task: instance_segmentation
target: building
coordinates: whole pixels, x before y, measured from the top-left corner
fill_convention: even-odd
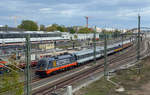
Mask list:
[[[4,26],[5,25],[0,25],[0,31],[20,31],[18,32],[22,31],[26,31],[25,30],[14,27],[10,27],[6,25]]]

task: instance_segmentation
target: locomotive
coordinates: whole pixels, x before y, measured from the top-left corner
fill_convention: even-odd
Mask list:
[[[52,73],[56,73],[58,71],[63,70],[70,67],[76,66],[77,64],[75,57],[73,54],[65,53],[57,56],[54,56],[49,58],[49,57],[42,58],[42,59],[38,61],[37,66],[38,70],[36,72],[37,75],[44,76],[48,75]]]
[[[47,57],[45,57],[39,60],[37,64],[37,69],[35,73],[37,75],[42,76],[40,77],[47,76],[53,74],[54,74],[60,71],[69,69],[74,67],[79,66],[89,61],[94,60],[94,53],[93,49],[85,49],[87,50],[83,50],[72,53],[67,53],[61,54],[57,56]],[[108,45],[107,50],[107,54],[111,54],[122,50],[132,45],[132,42],[129,40],[125,40],[123,44],[120,42],[116,43],[112,45]],[[96,52],[95,50],[96,58],[96,59],[101,57],[104,56],[104,47],[96,47]]]

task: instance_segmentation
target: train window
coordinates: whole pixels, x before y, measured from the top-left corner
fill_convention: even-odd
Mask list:
[[[89,58],[91,55],[91,53],[89,53]]]
[[[70,59],[71,62],[74,62],[75,60],[74,56],[73,58],[72,56]]]
[[[107,51],[113,50],[112,49],[112,48],[108,48]]]
[[[89,57],[89,54],[87,54],[87,57]]]
[[[96,56],[97,55],[100,53],[96,52]]]
[[[87,57],[90,55],[86,54],[86,58]]]
[[[38,37],[38,34],[35,34],[35,38]]]
[[[37,68],[40,68],[44,70],[45,69],[47,65],[47,61],[44,59],[40,59],[42,60],[38,61]]]
[[[87,53],[84,57],[85,59],[87,57]]]
[[[78,59],[81,59],[81,56],[78,56]]]
[[[87,57],[85,56],[87,55],[83,55],[83,58]]]
[[[82,59],[83,58],[81,54],[80,59]]]
[[[85,55],[83,55],[83,58],[85,58]]]
[[[80,58],[78,59],[82,59],[82,55],[78,57]]]
[[[28,36],[26,35],[28,34],[24,34],[24,37]]]
[[[53,67],[53,65],[51,61],[49,61],[48,67],[49,69]]]
[[[30,37],[33,38],[34,36],[34,34],[30,34]]]
[[[4,35],[0,34],[0,38],[3,38],[3,36]]]

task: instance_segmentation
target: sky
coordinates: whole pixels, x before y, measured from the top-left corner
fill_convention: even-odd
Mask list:
[[[98,26],[96,27],[107,28],[130,28],[137,27],[137,17],[139,13],[141,16],[141,26],[146,26],[146,27],[150,26],[150,0],[2,0],[0,3],[0,25],[16,26],[15,25],[14,16],[18,17],[16,18],[17,24],[20,24],[22,20],[32,20],[36,22],[40,25],[40,24],[49,25],[56,23],[56,24],[68,26],[84,26],[86,25],[86,21],[85,16],[89,16],[89,26],[91,27]]]

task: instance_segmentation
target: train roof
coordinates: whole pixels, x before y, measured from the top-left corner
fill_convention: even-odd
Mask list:
[[[71,57],[71,54],[66,54],[68,55],[61,55],[57,56],[58,59],[62,59]]]
[[[78,55],[82,55],[90,53],[94,52],[93,51],[93,49],[85,49],[87,50],[83,50],[75,52],[74,54]],[[101,50],[103,49],[100,47],[96,47],[96,52],[100,51]]]
[[[118,46],[119,44],[122,45],[122,42],[118,42],[111,45],[108,45],[108,48],[115,47],[113,46]],[[129,41],[131,40],[127,40],[123,41],[123,44],[131,42]]]
[[[63,54],[55,56],[47,57],[43,57],[42,60],[49,60],[49,61],[57,59],[63,59],[68,58],[72,56],[72,54],[68,53],[64,54]]]
[[[85,49],[87,50],[78,51],[73,54],[79,55],[82,55],[90,53],[94,52],[93,51],[93,49]],[[110,48],[120,45],[118,44],[122,45],[122,43],[123,42],[120,42],[110,45],[109,44],[107,48]],[[104,47],[96,47],[96,51],[104,50]],[[129,40],[125,40],[123,43],[129,43],[131,41]]]
[[[5,32],[7,31],[3,32],[5,31],[0,31],[0,34],[60,34],[62,32],[58,31],[51,32],[39,31],[23,31],[19,32],[15,31],[9,31]]]
[[[30,41],[41,41],[46,40],[44,41],[51,40],[67,40],[65,38],[59,37],[45,37],[41,38],[31,38]],[[0,39],[0,43],[6,43],[19,42],[25,42],[26,39],[24,38],[14,38],[10,39],[11,38],[7,39]]]

